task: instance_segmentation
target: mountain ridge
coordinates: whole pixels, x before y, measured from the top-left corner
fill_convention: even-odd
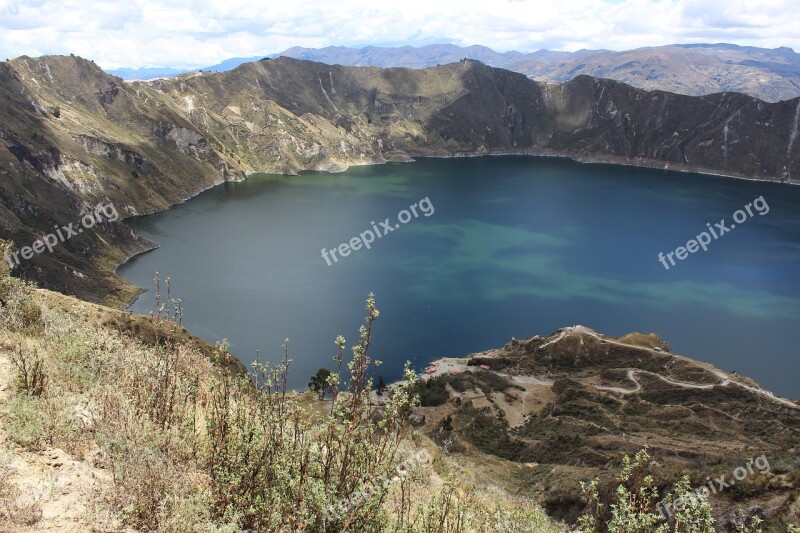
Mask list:
[[[538,81],[563,82],[581,74],[618,80],[649,91],[656,89],[696,96],[722,92],[743,92],[770,102],[800,97],[800,55],[787,47],[769,49],[723,43],[698,43],[645,47],[621,51],[584,49],[573,52],[560,52],[545,49],[530,53],[513,51],[497,52],[488,47],[477,45],[462,47],[451,44],[433,44],[420,47],[407,46],[397,47],[368,46],[361,48],[334,46],[319,48],[293,47],[266,57],[274,58],[282,56],[340,65],[425,68],[466,59],[478,60],[488,65],[520,72]],[[156,69],[148,75],[148,69],[117,69],[108,72],[129,79],[142,79],[175,75],[174,71]],[[231,70],[241,64],[261,59],[257,57],[232,58],[214,66],[202,67],[201,71],[222,71]]]
[[[561,84],[538,83],[521,74],[467,60],[427,69],[334,66],[286,58],[246,63],[229,72],[187,74],[176,78],[127,83],[102,71],[95,63],[80,58],[65,56],[34,59],[24,57],[0,65],[0,124],[0,174],[6,177],[0,185],[1,236],[22,246],[51,231],[54,224],[67,224],[92,206],[113,201],[122,219],[167,208],[223,181],[241,180],[253,172],[294,173],[303,170],[340,171],[351,165],[410,160],[414,157],[501,154],[555,155],[579,160],[685,170],[793,183],[800,168],[800,148],[796,142],[800,100],[767,103],[736,92],[694,98],[660,91],[647,92],[619,82],[580,76]],[[40,254],[19,268],[18,272],[54,289],[121,306],[138,292],[113,274],[114,268],[128,257],[152,247],[117,220],[62,244],[51,254]]]

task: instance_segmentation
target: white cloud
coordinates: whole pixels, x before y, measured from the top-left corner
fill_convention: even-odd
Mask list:
[[[361,46],[369,44],[426,44],[446,41],[461,45],[482,44],[500,50],[534,51],[541,48],[571,51],[582,48],[604,48],[618,50],[675,43],[721,42],[767,47],[788,46],[800,50],[800,4],[795,0],[572,0],[565,2],[530,0],[497,0],[491,4],[485,0],[402,0],[332,2],[328,0],[296,0],[255,3],[242,0],[193,0],[104,2],[96,0],[0,0],[0,57],[72,53],[94,59],[105,68],[152,66],[203,67],[231,57],[267,55],[294,46]]]

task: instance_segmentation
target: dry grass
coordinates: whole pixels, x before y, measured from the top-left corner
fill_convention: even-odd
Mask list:
[[[13,298],[25,298],[40,311],[34,329],[20,321],[20,311],[0,308],[3,320],[0,329],[0,358],[5,358],[11,372],[10,354],[26,357],[23,368],[39,368],[48,379],[24,379],[28,386],[7,390],[9,396],[1,401],[8,442],[26,451],[17,460],[44,456],[60,449],[107,481],[92,485],[90,493],[80,496],[87,504],[78,520],[88,528],[126,527],[151,531],[237,531],[252,524],[264,531],[318,531],[319,526],[282,529],[281,520],[308,520],[307,513],[320,512],[330,483],[346,481],[332,497],[346,497],[402,455],[431,444],[400,439],[398,455],[376,455],[376,449],[392,450],[392,432],[363,424],[397,408],[388,403],[381,406],[367,404],[346,427],[331,421],[331,403],[305,393],[271,396],[259,408],[256,391],[249,384],[240,386],[224,351],[209,354],[208,347],[175,324],[127,314],[16,283]],[[501,491],[487,498],[480,480],[468,481],[462,469],[441,455],[433,466],[417,469],[413,475],[389,486],[378,500],[366,500],[358,509],[356,530],[401,532],[460,531],[465,519],[479,531],[502,531],[498,523],[533,524],[516,531],[551,531],[546,515],[528,499],[521,503]],[[281,480],[315,471],[328,462],[333,470],[331,480],[318,485],[321,478],[309,477],[299,485],[320,486],[313,491],[287,492],[288,501],[277,500],[260,510],[260,497],[282,498],[272,487],[295,485]],[[28,505],[5,506],[7,529],[19,529],[42,515],[36,501]],[[0,492],[6,500],[19,500],[18,486],[0,478]],[[319,455],[325,448],[313,443],[324,437],[335,454]],[[354,395],[341,394],[341,407],[350,405]],[[269,517],[278,504],[286,504],[286,511]],[[262,480],[263,471],[277,477],[272,481]],[[327,531],[338,531],[344,526],[329,524]],[[253,487],[267,487],[264,495]],[[517,517],[521,504],[527,511]],[[445,530],[435,526],[443,520]]]
[[[0,470],[0,527],[4,531],[10,530],[25,526],[32,526],[41,520],[42,516],[41,504],[38,499],[29,497],[15,484],[10,479],[11,469],[6,465],[1,465]]]

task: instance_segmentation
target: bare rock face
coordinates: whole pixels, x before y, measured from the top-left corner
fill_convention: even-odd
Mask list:
[[[797,141],[800,99],[770,104],[735,92],[695,98],[657,91],[648,92],[614,81],[581,76],[561,84],[538,83],[520,74],[467,60],[428,69],[345,67],[284,58],[243,64],[231,72],[192,74],[170,79],[128,83],[102,72],[94,63],[75,57],[20,58],[0,64],[0,235],[27,244],[56,225],[73,222],[83,206],[112,201],[123,217],[163,210],[225,180],[240,180],[252,172],[294,173],[306,169],[340,171],[351,165],[405,160],[420,155],[532,154],[569,156],[575,159],[715,173],[731,176],[795,182],[800,174],[800,145]],[[114,265],[150,246],[116,222],[104,229],[105,234],[86,234],[59,247],[57,254],[39,254],[23,273],[49,287],[98,301],[120,304],[136,292],[109,271]]]
[[[209,145],[206,139],[199,133],[195,130],[183,127],[171,126],[164,136],[166,140],[174,141],[179,151],[186,153],[190,148],[198,152],[203,153],[209,151]]]

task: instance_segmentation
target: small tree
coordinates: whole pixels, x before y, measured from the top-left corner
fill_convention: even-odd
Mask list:
[[[382,376],[379,376],[377,385],[376,392],[379,395],[383,395],[386,389],[386,386],[384,380]]]
[[[308,385],[309,389],[317,393],[320,400],[324,399],[325,394],[332,390],[328,380],[332,372],[325,368],[320,368],[315,375],[311,377],[311,380]]]

